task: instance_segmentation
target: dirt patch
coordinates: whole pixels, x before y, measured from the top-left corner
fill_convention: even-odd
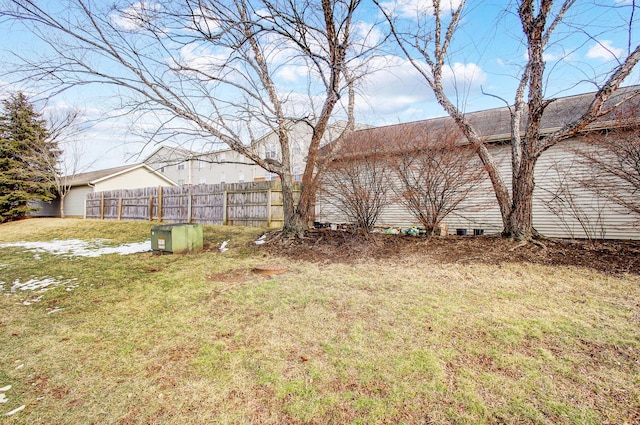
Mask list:
[[[227,271],[224,272],[214,273],[206,275],[206,279],[210,281],[218,282],[231,283],[240,283],[244,282],[249,279],[250,275],[250,271],[243,269],[235,269]]]
[[[629,273],[640,274],[640,241],[604,241],[600,242],[588,241],[544,240],[541,246],[530,243],[524,244],[497,237],[485,236],[453,236],[428,238],[399,235],[372,234],[366,235],[344,231],[332,231],[327,228],[310,231],[304,239],[280,240],[274,236],[264,245],[264,249],[275,255],[283,255],[293,259],[314,262],[335,263],[350,263],[364,259],[385,259],[401,258],[408,255],[425,255],[425,261],[466,264],[474,263],[497,264],[505,262],[526,262],[549,265],[564,265],[591,268],[605,273],[618,274]]]

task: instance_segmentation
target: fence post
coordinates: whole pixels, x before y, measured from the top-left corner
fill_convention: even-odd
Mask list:
[[[228,218],[227,214],[228,202],[227,196],[228,198],[228,193],[226,189],[226,184],[225,187],[223,191],[223,195],[222,216],[222,225],[227,225]]]
[[[153,219],[153,195],[150,195],[149,198],[149,221],[152,221]]]
[[[121,196],[119,199],[118,197],[118,205],[117,220],[119,221],[121,220],[123,199]]]
[[[272,183],[270,183],[267,192],[267,227],[269,228],[271,227],[272,215]]]
[[[158,221],[162,223],[162,218],[163,198],[163,187],[159,185],[158,190],[158,202],[157,211]]]
[[[191,223],[192,221],[192,187],[189,183],[188,187],[187,200],[187,223]]]
[[[101,192],[100,205],[100,219],[103,220],[104,220],[104,192]]]

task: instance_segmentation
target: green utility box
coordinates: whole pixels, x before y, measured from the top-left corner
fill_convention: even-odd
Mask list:
[[[181,253],[201,250],[203,247],[203,227],[199,224],[170,224],[164,225],[153,226],[151,230],[151,247],[153,252],[161,254],[166,253]]]

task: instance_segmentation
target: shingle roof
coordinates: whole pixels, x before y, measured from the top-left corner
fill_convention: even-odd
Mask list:
[[[447,116],[418,121],[359,130],[352,133],[345,139],[344,145],[353,144],[361,145],[359,150],[361,153],[374,146],[378,147],[395,139],[402,138],[408,142],[428,134],[450,129],[459,132],[452,119]],[[582,116],[594,98],[595,92],[555,99],[546,109],[541,122],[541,133],[548,133],[560,128]],[[465,114],[467,119],[482,138],[494,142],[506,141],[510,140],[510,107],[502,107]],[[615,105],[622,99],[631,95],[636,94],[633,103],[636,107],[640,105],[640,86],[632,86],[619,89],[608,101],[606,105]],[[592,127],[606,125],[611,123],[613,117],[605,115],[597,120]],[[523,122],[520,128],[524,129],[526,122]],[[526,119],[526,110],[523,117]]]
[[[170,179],[154,171],[147,164],[131,164],[129,165],[124,165],[119,167],[107,168],[103,170],[90,171],[86,173],[77,174],[73,176],[69,176],[70,180],[66,183],[70,186],[83,186],[89,184],[96,183],[101,180],[132,170],[143,167],[147,169],[150,172],[154,172],[161,178],[173,183]]]
[[[69,185],[74,186],[84,185],[96,180],[115,174],[125,171],[138,165],[136,164],[134,165],[128,165],[111,168],[107,169],[99,170],[77,174],[73,176],[70,176]]]

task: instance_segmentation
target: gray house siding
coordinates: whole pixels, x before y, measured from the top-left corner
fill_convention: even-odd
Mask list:
[[[65,198],[65,216],[70,217],[84,217],[85,205],[85,201],[88,193],[92,193],[94,188],[87,186],[78,186],[80,187],[75,187],[69,192]]]
[[[32,207],[38,208],[38,210],[30,213],[30,217],[56,217],[60,215],[59,206],[59,199],[55,199],[49,202],[38,201],[28,203]]]
[[[532,214],[533,226],[542,236],[558,238],[631,239],[640,239],[640,230],[637,217],[606,199],[582,187],[578,182],[593,171],[579,160],[575,153],[575,149],[583,146],[581,141],[576,139],[558,144],[542,154],[536,165],[536,183],[534,194]],[[503,228],[501,216],[490,180],[486,179],[474,189],[472,195],[460,205],[458,210],[449,215],[443,222],[448,226],[450,234],[455,234],[457,229],[466,229],[468,234],[473,234],[473,229],[482,229],[485,234],[499,234]],[[400,226],[405,227],[421,225],[402,204],[392,189],[389,195],[391,200],[376,224],[380,227]],[[344,223],[348,221],[342,213],[335,208],[327,198],[331,194],[320,194],[316,206],[316,220],[320,222]],[[500,171],[508,188],[511,189],[510,146],[500,145],[490,147],[491,152],[499,166]],[[392,180],[389,185],[398,184]]]

